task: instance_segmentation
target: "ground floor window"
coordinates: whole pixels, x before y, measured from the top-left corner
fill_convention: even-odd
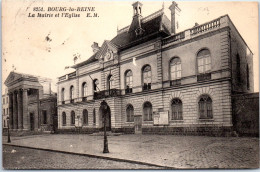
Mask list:
[[[144,121],[152,121],[153,120],[152,113],[152,104],[149,102],[145,102],[143,106]]]
[[[127,121],[128,122],[133,122],[134,120],[134,109],[132,105],[130,104],[129,104],[126,109]]]
[[[62,114],[62,123],[64,127],[66,124],[66,113],[64,111]]]
[[[71,125],[75,125],[75,112],[73,111],[71,111]]]
[[[43,124],[47,124],[47,112],[48,111],[44,110],[42,112],[42,117],[43,121],[42,122]]]
[[[86,125],[88,124],[88,112],[85,108],[83,111],[83,124]]]
[[[93,125],[96,125],[96,116],[95,109],[93,109]]]
[[[182,114],[182,101],[179,99],[173,99],[171,105],[172,114],[171,117],[172,120],[181,120],[183,119]]]
[[[198,105],[199,103],[199,115],[200,119],[209,119],[213,118],[212,109],[212,99],[207,95],[202,95],[199,100]]]

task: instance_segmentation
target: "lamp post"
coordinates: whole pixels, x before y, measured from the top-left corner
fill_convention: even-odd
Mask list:
[[[106,123],[107,109],[108,108],[107,103],[103,100],[102,104],[103,108],[102,107],[103,111],[103,115],[104,121],[103,119],[104,123],[104,146],[103,153],[109,153],[108,147],[108,143],[106,131]]]
[[[11,143],[10,135],[9,130],[9,117],[7,117],[7,121],[8,131],[8,139],[7,143]]]

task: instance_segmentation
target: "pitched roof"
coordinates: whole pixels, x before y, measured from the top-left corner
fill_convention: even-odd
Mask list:
[[[144,34],[140,36],[136,36],[136,35],[135,31],[128,31],[129,27],[129,26],[122,29],[124,31],[120,33],[111,40],[111,42],[120,48],[124,48],[147,41],[154,38],[153,36],[156,35],[162,34],[162,36],[169,36],[170,34],[170,21],[166,16],[162,10],[160,10],[142,19],[141,24],[142,29],[144,30]]]
[[[91,56],[91,57],[84,61],[80,63],[76,64],[70,67],[73,68],[77,68],[85,65],[88,64],[98,61],[98,59],[96,59],[96,57],[97,53],[96,53]]]
[[[142,43],[153,39],[159,36],[161,36],[165,37],[171,35],[170,29],[171,23],[170,25],[170,21],[164,13],[163,9],[160,9],[160,10],[144,18],[142,18],[141,22],[141,26],[144,31],[145,32],[141,35],[137,36],[136,35],[135,31],[128,31],[130,27],[131,26],[128,26],[120,30],[116,36],[110,41],[107,41],[117,48],[122,50]],[[96,53],[93,55],[85,61],[82,62],[75,65],[71,66],[73,68],[77,68],[94,62],[98,61],[97,57],[98,53]]]

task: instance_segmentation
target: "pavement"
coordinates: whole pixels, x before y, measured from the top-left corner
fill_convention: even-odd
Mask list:
[[[243,168],[259,168],[259,138],[247,137],[218,137],[196,136],[185,136],[163,135],[130,135],[108,136],[108,143],[109,153],[103,154],[103,136],[93,136],[85,134],[47,134],[45,135],[40,135],[17,137],[11,137],[11,145],[26,147],[42,150],[48,150],[73,154],[82,155],[125,162],[130,162],[174,169],[188,169],[219,168],[223,169]],[[7,137],[3,135],[3,144],[7,144]]]

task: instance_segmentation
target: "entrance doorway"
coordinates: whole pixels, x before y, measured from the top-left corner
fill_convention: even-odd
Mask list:
[[[135,134],[139,134],[142,133],[142,116],[134,116],[135,131]]]
[[[33,131],[34,129],[34,114],[32,113],[30,113],[30,130]]]
[[[57,114],[53,114],[53,131],[56,132],[58,128],[58,118]]]
[[[100,130],[103,131],[104,129],[104,117],[106,117],[106,131],[111,131],[111,112],[110,108],[105,101],[105,103],[104,103],[103,101],[103,105],[101,105],[99,109],[99,122]],[[104,104],[106,104],[106,106],[105,108]]]

